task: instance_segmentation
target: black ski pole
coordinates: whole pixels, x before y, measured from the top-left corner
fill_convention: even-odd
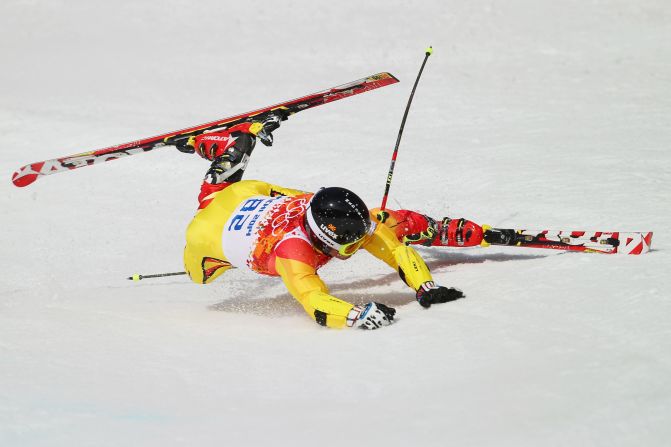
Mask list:
[[[408,101],[402,120],[395,146],[386,183],[385,191],[383,197],[381,207],[381,211],[385,210],[390,187],[393,175],[393,173],[401,139],[405,124],[416,89],[424,68],[429,56],[432,54],[433,50],[431,46],[426,49],[425,56],[415,82]]]
[[[165,273],[157,274],[151,274],[147,275],[135,274],[127,278],[128,280],[139,281],[143,279],[152,278],[164,277],[171,276],[175,276],[184,275],[187,273],[182,271],[182,272]]]

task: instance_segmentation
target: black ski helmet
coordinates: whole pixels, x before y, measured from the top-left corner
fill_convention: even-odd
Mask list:
[[[306,214],[306,227],[311,240],[316,248],[326,254],[330,253],[331,249],[349,255],[353,254],[359,246],[354,244],[360,241],[374,229],[372,225],[368,208],[361,198],[351,191],[340,187],[327,187],[319,190],[311,199]]]

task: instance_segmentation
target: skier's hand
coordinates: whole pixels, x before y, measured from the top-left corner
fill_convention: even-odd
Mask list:
[[[274,114],[270,114],[261,124],[262,126],[261,130],[257,134],[257,136],[264,145],[268,146],[272,146],[273,142],[273,137],[272,132],[280,127],[280,123],[282,120],[282,116]]]
[[[347,325],[351,327],[357,327],[363,329],[375,329],[392,324],[396,310],[383,304],[372,302],[362,306],[354,306],[350,311],[347,318]]]
[[[416,294],[417,300],[422,307],[428,308],[433,304],[450,302],[464,297],[465,296],[461,290],[454,288],[449,288],[435,285],[434,281],[426,281],[419,289]]]

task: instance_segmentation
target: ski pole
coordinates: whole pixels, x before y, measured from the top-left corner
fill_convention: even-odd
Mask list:
[[[381,207],[381,211],[385,211],[389,191],[393,175],[393,173],[401,139],[405,124],[414,95],[420,78],[428,58],[433,52],[432,46],[430,46],[426,49],[425,56],[415,82],[408,101],[402,120],[392,157],[389,172],[387,178],[385,190],[382,201]]]
[[[175,276],[184,275],[187,273],[183,271],[181,272],[166,273],[154,274],[144,275],[138,274],[134,274],[126,279],[129,279],[127,280],[139,281],[143,279],[152,278],[164,277],[171,276]]]

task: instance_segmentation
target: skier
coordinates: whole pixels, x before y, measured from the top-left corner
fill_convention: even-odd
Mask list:
[[[330,295],[326,286],[317,274],[317,270],[333,258],[347,259],[362,247],[395,269],[405,283],[415,291],[418,303],[427,309],[433,304],[453,301],[465,296],[460,290],[436,285],[427,266],[417,252],[406,244],[443,245],[478,245],[482,239],[482,228],[468,221],[444,219],[439,222],[421,214],[407,210],[370,210],[354,192],[338,187],[323,188],[314,194],[254,180],[241,180],[257,139],[267,146],[273,145],[273,133],[287,117],[276,111],[263,120],[241,123],[222,131],[207,133],[192,137],[179,148],[182,152],[195,152],[212,163],[201,186],[198,211],[187,229],[184,257],[186,271],[194,282],[207,284],[232,267],[248,268],[261,274],[281,277],[287,288],[316,322],[324,326],[340,328],[345,326],[373,329],[392,324],[396,310],[381,303],[372,302],[365,305],[354,305]]]

